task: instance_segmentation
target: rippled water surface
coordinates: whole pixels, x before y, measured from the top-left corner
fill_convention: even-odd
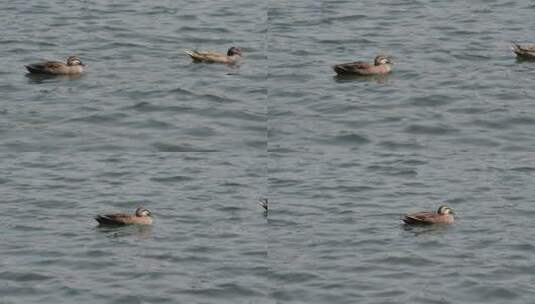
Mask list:
[[[208,3],[165,1],[99,1],[49,1],[38,6],[33,2],[11,1],[1,3],[4,17],[1,24],[7,33],[2,36],[2,57],[6,59],[2,73],[3,82],[2,120],[3,150],[52,152],[57,151],[97,151],[132,150],[172,152],[190,151],[249,150],[265,149],[266,104],[265,33],[266,5],[228,1]],[[45,58],[64,60],[71,54],[78,54],[88,67],[88,72],[80,77],[26,77],[23,65]],[[184,54],[184,50],[190,48],[204,48],[225,51],[231,45],[241,46],[248,59],[242,66],[235,68],[214,65],[194,64]]]
[[[535,6],[529,1],[257,1],[51,1],[40,3],[7,0],[0,4],[3,67],[0,71],[0,182],[3,222],[0,243],[0,303],[518,303],[531,303],[535,295],[535,223],[535,62],[517,61],[511,52],[510,41],[535,42],[533,35]],[[23,65],[44,58],[61,59],[77,53],[89,67],[82,77],[27,77]],[[379,52],[393,57],[394,72],[381,78],[339,78],[330,70],[333,64],[358,60],[372,61]],[[100,212],[133,211],[140,203],[155,213],[155,224],[150,227],[98,228],[92,216]],[[403,227],[398,217],[405,212],[435,208],[444,201],[456,212],[456,223],[448,227]],[[246,58],[236,67],[192,63],[182,52],[189,47],[224,51],[232,45],[241,47]],[[269,197],[272,209],[266,215],[255,202],[259,197]]]

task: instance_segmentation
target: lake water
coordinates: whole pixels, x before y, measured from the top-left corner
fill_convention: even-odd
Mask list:
[[[295,1],[51,1],[40,3],[7,0],[0,4],[3,67],[0,71],[0,183],[3,211],[0,242],[0,303],[530,303],[535,296],[535,136],[535,62],[517,61],[510,49],[510,41],[535,42],[535,5],[528,1]],[[78,54],[89,69],[80,77],[27,77],[23,65],[45,58],[63,60],[71,54]],[[379,52],[393,57],[394,72],[382,78],[337,78],[331,68],[333,64],[358,60],[372,61]],[[133,210],[140,204],[154,212],[156,222],[150,227],[98,228],[93,218],[98,213]],[[436,208],[445,201],[457,214],[454,226],[405,228],[399,218],[402,213]],[[245,58],[239,67],[192,63],[182,52],[189,48],[224,50],[231,46],[242,47]],[[255,201],[268,196],[271,210],[265,215]]]

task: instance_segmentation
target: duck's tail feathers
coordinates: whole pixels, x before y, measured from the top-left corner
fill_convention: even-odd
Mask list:
[[[95,220],[101,225],[117,225],[117,222],[112,219],[109,217],[105,215],[97,215],[96,217],[95,215]]]
[[[267,199],[260,199],[262,200],[258,200],[260,201],[258,202],[261,207],[263,207],[265,211],[268,211],[269,207],[268,204],[269,204]]]
[[[418,218],[413,217],[408,215],[403,215],[401,218],[401,219],[405,224],[410,225],[423,225],[430,224]]]
[[[333,65],[332,68],[337,74],[344,74],[346,72],[345,68],[341,65]]]
[[[196,53],[196,51],[192,50],[188,50],[190,49],[184,51],[185,53],[186,54],[193,58],[194,58],[194,57]]]
[[[35,64],[31,64],[29,65],[25,65],[25,68],[29,71],[27,72],[34,73],[42,73],[42,71],[40,67],[38,67],[40,66]]]

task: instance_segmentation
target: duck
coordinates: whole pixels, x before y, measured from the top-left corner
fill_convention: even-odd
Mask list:
[[[153,221],[152,214],[149,210],[141,206],[135,210],[135,214],[118,213],[97,215],[95,219],[100,225],[104,225],[119,226],[132,224],[151,225]]]
[[[193,61],[198,62],[213,63],[230,64],[234,64],[238,62],[242,57],[242,52],[240,48],[236,47],[230,47],[227,52],[227,54],[210,51],[186,50],[185,53],[191,57]]]
[[[259,200],[259,204],[263,209],[264,207],[265,212],[267,212],[269,208],[268,203],[269,205],[268,199],[263,198],[265,199],[261,199]]]
[[[366,62],[359,61],[355,62],[346,63],[338,64],[333,66],[333,70],[339,75],[359,75],[363,76],[378,75],[383,75],[389,73],[392,69],[392,64],[391,60],[387,57],[383,55],[379,55],[375,57],[373,65]]]
[[[453,214],[455,214],[451,208],[445,205],[441,205],[436,212],[432,211],[425,211],[407,214],[402,215],[401,219],[405,224],[410,225],[421,225],[444,224],[453,224],[454,220]]]
[[[30,64],[25,66],[29,73],[39,74],[60,75],[75,75],[83,73],[86,65],[82,63],[82,62],[78,56],[70,56],[65,63],[58,61],[43,61],[38,63]]]
[[[525,59],[535,59],[535,45],[521,45],[513,42],[512,45],[512,51],[516,54],[518,58]]]

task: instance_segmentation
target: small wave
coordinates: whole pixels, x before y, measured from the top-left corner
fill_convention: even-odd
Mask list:
[[[152,146],[158,150],[156,151],[165,152],[216,152],[219,150],[206,148],[201,147],[197,147],[191,144],[175,144],[159,142],[152,145]]]
[[[176,176],[162,177],[157,177],[151,178],[152,181],[161,182],[182,182],[194,180],[194,178],[189,176],[177,175]]]
[[[443,125],[435,126],[423,125],[419,125],[413,124],[415,125],[411,125],[405,129],[406,132],[414,134],[420,134],[441,135],[445,135],[459,132],[459,130],[458,129]]]

